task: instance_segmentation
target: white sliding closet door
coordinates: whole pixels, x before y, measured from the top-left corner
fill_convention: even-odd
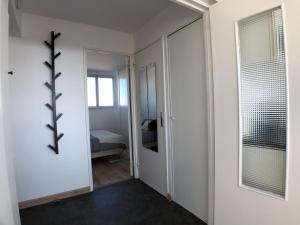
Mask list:
[[[168,37],[170,76],[171,100],[171,115],[172,138],[174,165],[174,200],[204,221],[207,221],[208,193],[208,163],[207,124],[206,79],[203,22],[201,19],[182,29]]]
[[[166,195],[167,191],[166,164],[165,135],[163,120],[164,118],[162,112],[164,112],[163,75],[162,58],[162,42],[158,41],[149,47],[136,54],[135,59],[136,66],[135,68],[137,92],[138,120],[139,141],[138,158],[140,179],[160,193]],[[157,135],[152,128],[156,126],[157,130]]]

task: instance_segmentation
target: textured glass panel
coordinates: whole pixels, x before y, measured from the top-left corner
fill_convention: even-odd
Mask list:
[[[281,196],[285,196],[286,160],[286,142],[287,136],[286,131],[287,127],[286,72],[283,27],[281,8],[276,8],[271,10],[242,20],[238,22],[239,35],[240,63],[240,99],[242,159],[242,184]]]

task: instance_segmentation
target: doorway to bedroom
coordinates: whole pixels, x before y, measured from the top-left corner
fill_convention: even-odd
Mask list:
[[[123,181],[128,180],[132,178],[131,167],[131,124],[130,101],[130,77],[129,56],[94,50],[88,50],[86,53],[86,66],[87,70],[86,77],[87,99],[89,125],[91,160],[91,165],[93,185],[93,189],[99,188]]]

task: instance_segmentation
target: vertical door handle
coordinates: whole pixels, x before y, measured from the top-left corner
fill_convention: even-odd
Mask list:
[[[159,118],[160,124],[160,126],[163,127],[164,125],[163,117],[163,113],[161,112],[160,111],[160,115],[161,116],[157,117],[157,121]]]

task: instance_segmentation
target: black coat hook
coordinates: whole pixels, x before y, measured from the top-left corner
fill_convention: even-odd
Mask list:
[[[61,54],[60,52],[56,53],[55,50],[55,41],[60,35],[60,33],[55,34],[54,30],[51,33],[51,38],[50,43],[47,41],[44,42],[46,46],[50,49],[50,61],[45,61],[44,63],[50,70],[51,74],[50,81],[44,83],[47,88],[51,91],[51,103],[46,103],[45,106],[51,111],[52,115],[52,124],[47,124],[46,127],[50,129],[53,133],[53,140],[54,144],[52,145],[48,145],[49,148],[53,150],[56,154],[59,154],[59,150],[58,141],[62,138],[64,134],[63,133],[59,134],[58,135],[57,124],[58,120],[62,117],[62,113],[57,114],[57,111],[56,102],[62,95],[62,93],[60,93],[56,94],[56,80],[61,74],[60,72],[56,74],[55,67],[55,61]]]
[[[9,71],[8,73],[9,75],[13,75],[13,71]]]

